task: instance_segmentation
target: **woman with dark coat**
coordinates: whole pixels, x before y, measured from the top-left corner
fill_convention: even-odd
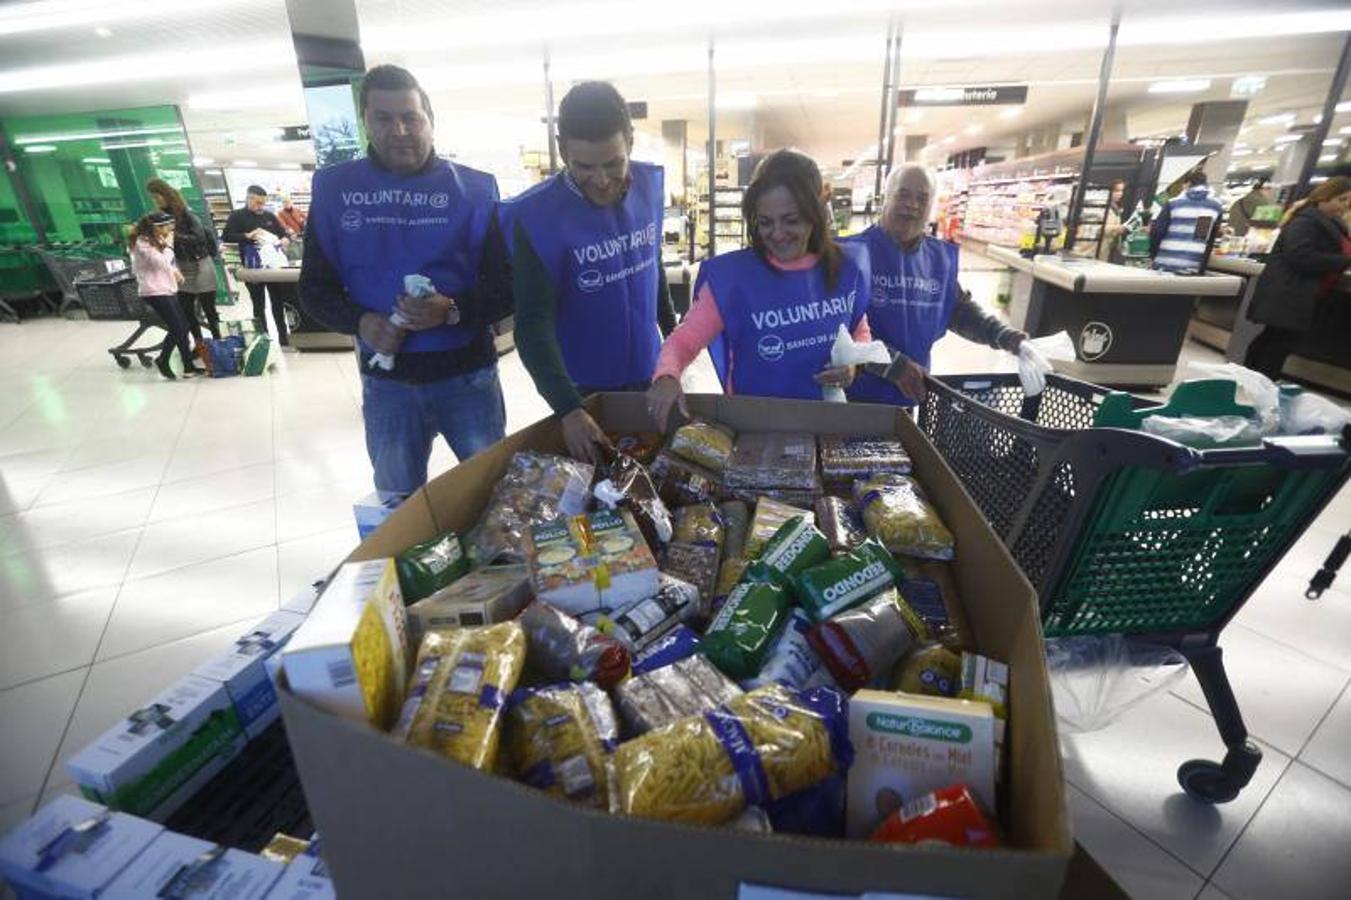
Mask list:
[[[188,207],[181,193],[161,179],[155,178],[147,182],[146,188],[157,209],[174,216],[175,258],[184,280],[179,289],[178,300],[188,327],[196,344],[200,346],[203,341],[202,320],[214,339],[221,337],[218,313],[215,303],[217,288],[215,260],[220,254],[214,228],[207,228]],[[200,305],[201,322],[197,314]]]
[[[1337,289],[1342,272],[1351,266],[1351,237],[1343,217],[1351,206],[1351,178],[1335,177],[1321,183],[1287,213],[1257,285],[1247,314],[1250,319],[1267,327],[1250,345],[1243,363],[1277,381],[1286,359],[1312,327],[1320,305],[1341,296]]]

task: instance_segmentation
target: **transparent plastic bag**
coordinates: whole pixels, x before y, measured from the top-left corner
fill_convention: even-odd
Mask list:
[[[1172,440],[1187,446],[1206,447],[1217,445],[1236,445],[1257,443],[1262,435],[1257,421],[1240,416],[1188,417],[1155,416],[1144,417],[1141,422],[1141,431]]]
[[[844,325],[840,325],[832,345],[830,361],[832,367],[872,364],[889,365],[892,361],[891,355],[884,342],[876,340],[867,342],[855,342]],[[829,402],[846,402],[847,398],[844,389],[836,386],[821,386],[822,399]]]
[[[1093,732],[1107,727],[1136,705],[1180,682],[1187,672],[1188,664],[1180,652],[1171,648],[1128,639],[1121,635],[1047,638],[1045,646],[1056,711],[1062,727],[1072,733]]]
[[[1273,381],[1261,373],[1234,363],[1212,363],[1190,362],[1188,366],[1189,372],[1205,378],[1231,380],[1239,386],[1240,392],[1237,400],[1252,406],[1256,412],[1256,428],[1258,435],[1272,434],[1278,429],[1280,422],[1280,390]]]
[[[611,755],[618,743],[618,723],[610,698],[595,684],[586,682],[578,685],[557,685],[519,690],[513,694],[505,729],[507,751],[517,776],[526,783],[552,794],[602,809],[608,809],[612,776]]]
[[[531,526],[563,516],[577,515],[585,509],[594,470],[593,466],[561,456],[531,452],[519,452],[513,456],[506,473],[493,489],[492,495],[478,523],[467,537],[468,547],[476,566],[484,566],[499,560],[524,563],[528,536]]]
[[[1290,435],[1337,434],[1345,427],[1351,424],[1351,412],[1325,397],[1304,390],[1293,397],[1283,398],[1280,407],[1280,433]]]

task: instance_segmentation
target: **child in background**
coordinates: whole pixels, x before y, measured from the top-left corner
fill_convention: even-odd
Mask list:
[[[142,217],[132,227],[128,243],[139,296],[156,311],[165,322],[167,333],[155,365],[166,379],[174,380],[175,376],[169,362],[171,350],[176,345],[182,358],[185,377],[204,373],[194,363],[189,346],[187,325],[177,299],[178,290],[184,279],[175,265],[173,248],[173,216],[164,212],[155,212]]]

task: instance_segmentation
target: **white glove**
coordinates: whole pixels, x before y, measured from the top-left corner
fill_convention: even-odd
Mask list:
[[[1062,331],[1053,335],[1037,338],[1026,338],[1021,342],[1018,352],[1018,373],[1025,393],[1028,397],[1041,395],[1046,385],[1046,375],[1053,371],[1052,360],[1072,360],[1076,358],[1074,343],[1067,332]]]

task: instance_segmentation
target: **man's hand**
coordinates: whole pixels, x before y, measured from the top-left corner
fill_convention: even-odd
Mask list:
[[[657,379],[647,391],[647,403],[649,412],[659,430],[665,432],[669,427],[672,410],[678,408],[685,419],[691,418],[680,381],[668,374]]]
[[[410,331],[422,331],[448,324],[452,325],[459,322],[460,314],[456,301],[452,298],[437,293],[422,297],[413,297],[401,294],[396,306],[406,321],[406,329]]]
[[[830,387],[847,388],[855,381],[857,367],[853,365],[844,365],[846,366],[827,367],[813,376],[814,381],[820,385]]]
[[[923,400],[926,393],[925,382],[926,370],[921,366],[913,361],[907,361],[899,379],[898,386],[902,393],[908,397],[918,402]]]
[[[359,321],[358,334],[362,342],[376,352],[389,354],[396,353],[401,345],[404,337],[404,331],[391,323],[387,317],[373,312],[365,312]]]
[[[1001,348],[1012,354],[1017,355],[1024,340],[1028,339],[1028,334],[1020,330],[1016,330],[1007,334],[1000,342]]]
[[[562,427],[565,444],[570,455],[576,459],[596,464],[601,462],[598,445],[609,445],[609,441],[601,428],[584,408],[578,408],[562,417]]]

